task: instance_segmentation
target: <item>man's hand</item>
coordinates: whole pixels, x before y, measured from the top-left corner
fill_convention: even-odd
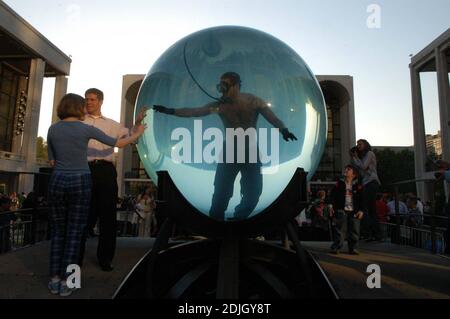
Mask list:
[[[147,115],[146,113],[149,108],[146,106],[142,108],[142,109],[139,113],[136,119],[135,123],[137,124],[141,124],[143,120],[146,116]]]
[[[166,114],[173,115],[175,113],[175,109],[172,108],[168,108],[160,105],[154,105],[153,108],[154,111]]]
[[[361,211],[360,211],[354,215],[355,218],[359,220],[363,220],[362,219],[364,215],[365,214]]]
[[[287,128],[285,128],[281,130],[281,134],[282,134],[284,140],[286,141],[293,140],[297,140],[297,138],[290,132],[289,131]]]
[[[54,160],[49,160],[49,165],[50,163],[51,168],[54,168],[56,164],[56,161]]]

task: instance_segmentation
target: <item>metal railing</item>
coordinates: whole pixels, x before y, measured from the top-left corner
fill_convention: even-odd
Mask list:
[[[34,209],[26,209],[4,212],[0,212],[0,254],[26,247],[45,240],[49,239],[48,212],[48,208],[38,208]]]
[[[394,187],[395,214],[389,214],[390,222],[380,222],[380,229],[382,233],[383,240],[388,240],[395,244],[406,245],[428,250],[434,253],[443,254],[446,250],[446,246],[449,244],[445,235],[446,231],[449,231],[449,217],[438,215],[436,212],[436,202],[434,196],[427,213],[422,214],[406,213],[400,213],[399,204],[399,186],[405,184],[420,182],[425,182],[432,183],[433,187],[437,180],[433,179],[417,179],[413,180],[402,181],[389,185]],[[302,228],[304,240],[324,241],[332,239],[332,234],[327,234],[328,231],[315,228],[310,225]],[[320,186],[328,186],[329,183],[316,183]],[[327,228],[331,232],[332,227],[330,223]],[[308,207],[305,211],[311,206],[311,201]]]
[[[436,226],[439,219],[445,221],[447,231],[449,231],[449,218],[445,216],[440,216],[436,214],[435,186],[438,180],[434,179],[415,179],[413,180],[407,180],[391,184],[394,188],[395,214],[390,215],[394,218],[394,223],[380,223],[381,227],[385,229],[385,233],[393,243],[403,245],[408,245],[420,248],[425,248],[431,250],[431,252],[435,254],[444,252],[446,243],[444,233],[446,228],[440,228]],[[430,224],[417,227],[406,225],[406,219],[412,217],[418,214],[403,214],[399,212],[399,185],[421,182],[429,183],[432,190],[433,198],[430,203],[429,210],[429,214],[419,214],[424,218],[428,218]]]
[[[34,209],[22,209],[14,211],[0,212],[0,254],[26,247],[33,245],[39,242],[45,241],[50,239],[49,213],[49,207],[43,207]],[[117,210],[117,237],[139,237],[139,228],[142,227],[142,221],[138,214],[134,210],[131,209],[127,210]]]
[[[392,243],[424,249],[431,251],[433,251],[433,237],[435,238],[435,253],[442,254],[445,252],[446,244],[444,236],[445,229],[441,228],[437,228],[433,236],[431,231],[431,230],[425,228],[411,227],[403,224],[398,227],[395,223],[380,223],[380,228],[383,240],[391,241]]]
[[[118,210],[117,212],[118,234],[119,237],[137,237],[139,232],[138,216],[136,214],[134,210]]]

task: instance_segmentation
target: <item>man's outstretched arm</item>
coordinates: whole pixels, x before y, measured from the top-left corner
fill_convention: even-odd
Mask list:
[[[159,105],[154,105],[153,107],[154,111],[161,113],[178,116],[179,117],[200,117],[208,115],[214,113],[218,112],[218,102],[212,102],[202,107],[194,108],[185,108],[179,109],[169,108]]]
[[[258,98],[256,98],[256,100],[258,104],[260,112],[264,117],[270,123],[275,127],[279,129],[285,141],[293,140],[297,140],[297,139],[294,134],[293,134],[288,130],[284,124],[273,112],[270,108],[265,102]]]

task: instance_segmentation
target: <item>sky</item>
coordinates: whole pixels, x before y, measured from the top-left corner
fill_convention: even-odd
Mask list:
[[[126,74],[146,74],[161,54],[178,40],[198,30],[221,25],[239,25],[255,28],[273,35],[292,47],[306,62],[316,75],[351,75],[354,80],[356,138],[366,138],[372,145],[401,146],[413,145],[413,131],[409,66],[411,54],[416,54],[450,27],[450,0],[419,1],[415,0],[314,0],[229,0],[225,1],[209,0],[137,0],[117,1],[95,0],[5,0],[7,4],[61,50],[72,58],[71,72],[67,91],[83,95],[86,89],[96,86],[105,92],[105,100],[102,109],[104,115],[119,121],[122,84],[122,76]],[[423,97],[426,133],[435,134],[439,128],[439,120],[436,75],[431,73],[422,75]],[[39,126],[39,136],[46,137],[51,121],[54,79],[45,79]]]

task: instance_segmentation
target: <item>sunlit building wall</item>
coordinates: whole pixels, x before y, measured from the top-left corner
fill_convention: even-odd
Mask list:
[[[450,29],[448,29],[421,51],[411,58],[410,69],[412,101],[414,136],[415,158],[415,178],[422,181],[417,183],[418,196],[426,201],[432,200],[433,194],[436,165],[429,162],[434,160],[430,155],[428,151],[432,148],[439,153],[441,158],[446,161],[450,161],[450,127],[448,124],[450,117],[450,85],[449,81],[450,59]],[[440,137],[426,137],[424,114],[429,111],[424,107],[422,95],[422,85],[420,75],[426,72],[436,72],[438,95],[440,124],[439,122],[440,133]]]

